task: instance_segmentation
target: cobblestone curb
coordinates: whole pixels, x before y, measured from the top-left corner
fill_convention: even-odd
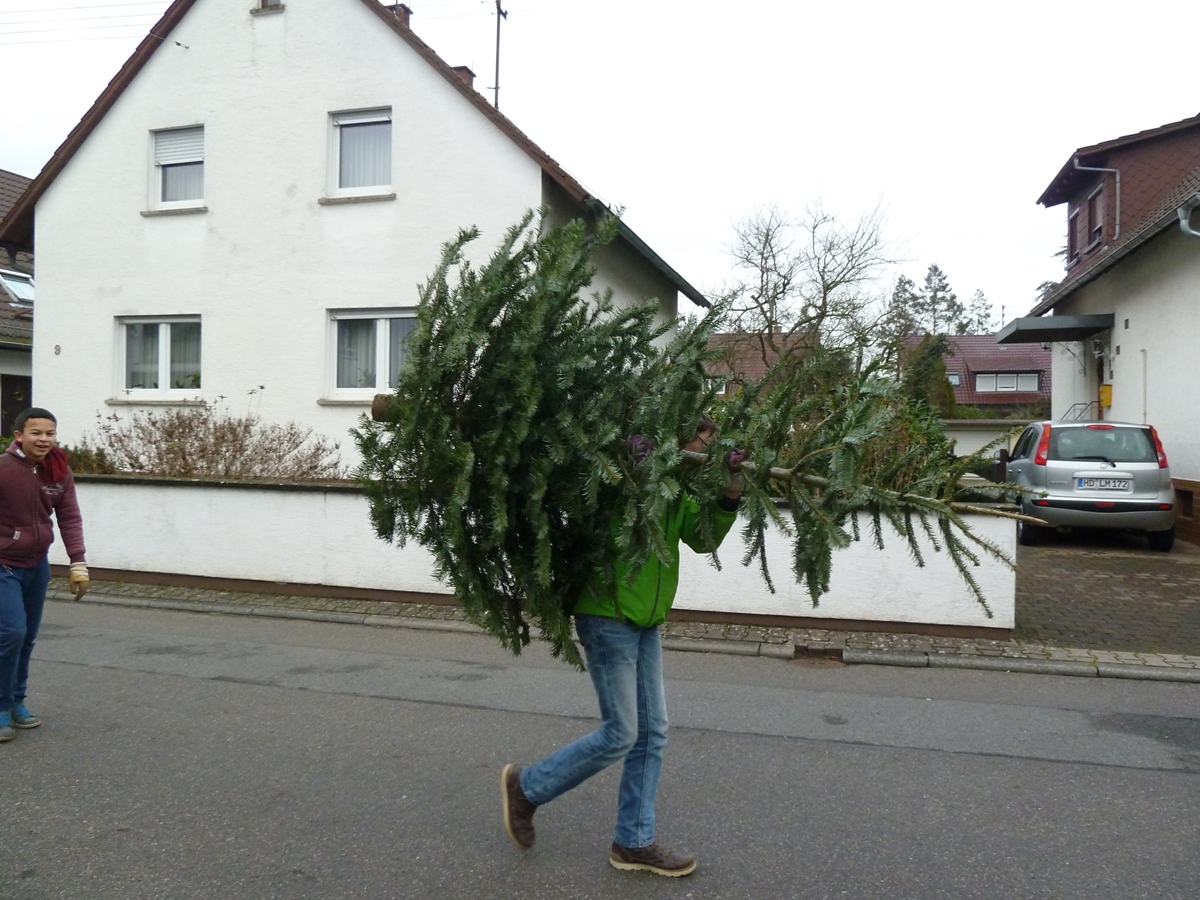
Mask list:
[[[929,668],[952,668],[1044,674],[1200,683],[1200,656],[1194,656],[1054,647],[1042,644],[871,632],[842,632],[819,629],[773,628],[735,624],[670,621],[662,627],[664,649],[784,659],[826,660],[844,663]],[[259,616],[377,627],[397,627],[483,635],[484,630],[468,622],[457,606],[234,592],[108,582],[99,583],[82,601],[75,601],[63,579],[53,579],[48,600],[192,612]]]

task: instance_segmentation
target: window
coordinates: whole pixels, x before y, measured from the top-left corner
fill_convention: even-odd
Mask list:
[[[1024,458],[1030,454],[1034,446],[1037,429],[1031,426],[1022,433],[1011,454],[1011,458],[1016,459]]]
[[[333,394],[349,399],[366,399],[378,392],[396,388],[405,356],[405,346],[416,321],[412,310],[353,310],[331,312],[331,339],[333,358],[331,369]]]
[[[1105,210],[1104,195],[1102,189],[1097,189],[1088,199],[1087,205],[1088,221],[1088,242],[1089,246],[1099,243],[1102,239]]]
[[[152,193],[156,205],[162,208],[193,206],[202,203],[204,194],[204,126],[195,126],[154,132],[154,159],[155,183]]]
[[[947,377],[951,386],[956,387],[960,386],[960,377],[959,373],[953,372],[948,372]]]
[[[32,304],[34,300],[34,284],[31,276],[16,272],[5,270],[0,270],[0,297],[5,297],[6,292],[11,303]]]
[[[122,347],[123,391],[195,391],[201,387],[201,323],[199,318],[182,317],[167,319],[125,319],[119,321],[119,336]]]
[[[1079,252],[1078,232],[1079,220],[1078,210],[1069,216],[1067,234],[1068,243],[1067,250],[1067,261],[1069,266],[1078,260]]]
[[[331,186],[336,195],[358,195],[378,193],[391,187],[391,145],[392,125],[390,107],[372,110],[333,114],[333,142]]]
[[[976,391],[980,393],[1001,392],[1038,392],[1039,374],[1035,372],[1027,373],[1003,373],[981,374],[976,375]]]

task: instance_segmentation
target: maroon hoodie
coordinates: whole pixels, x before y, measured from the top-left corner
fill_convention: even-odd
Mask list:
[[[47,481],[44,477],[44,465],[27,460],[15,439],[0,457],[0,564],[28,568],[37,565],[46,554],[53,540],[52,511],[58,522],[70,561],[82,562],[86,559],[81,516],[72,473],[67,467],[60,480]]]

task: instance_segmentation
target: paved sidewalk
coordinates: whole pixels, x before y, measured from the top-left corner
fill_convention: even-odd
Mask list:
[[[1020,549],[1017,592],[1018,624],[1013,641],[932,637],[921,635],[668,621],[662,630],[667,649],[863,664],[982,669],[1096,677],[1200,682],[1200,609],[1200,548],[1179,544],[1171,554],[1152,554],[1135,546],[1099,547],[1075,543]],[[383,627],[403,627],[479,632],[455,606],[223,591],[97,581],[83,602],[220,613],[295,618]],[[73,602],[64,578],[52,581],[50,599]]]

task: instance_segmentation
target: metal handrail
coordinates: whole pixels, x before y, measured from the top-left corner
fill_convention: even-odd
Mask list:
[[[1099,400],[1095,400],[1088,402],[1079,402],[1074,404],[1060,417],[1060,421],[1071,420],[1078,420],[1086,418],[1097,418],[1098,416],[1089,416],[1088,414],[1094,407],[1097,413],[1099,412]]]

